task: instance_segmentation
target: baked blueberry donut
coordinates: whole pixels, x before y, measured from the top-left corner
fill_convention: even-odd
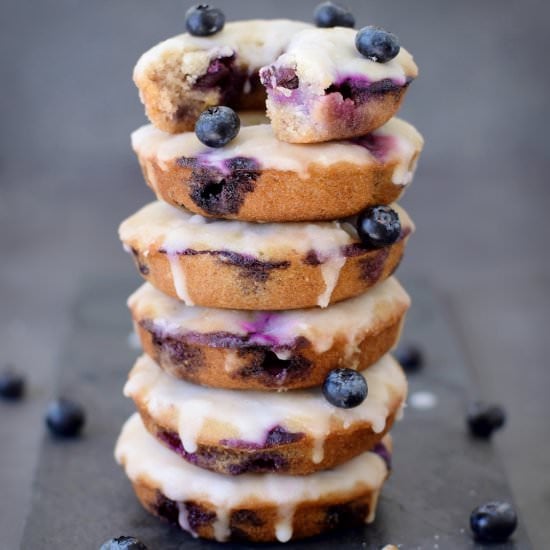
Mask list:
[[[183,462],[148,433],[138,415],[134,414],[126,423],[117,443],[115,453],[117,461],[122,464],[140,501],[149,512],[180,527],[194,536],[221,541],[282,542],[317,535],[342,527],[357,527],[373,521],[380,490],[389,473],[389,462],[391,455],[391,442],[387,436],[372,452],[366,452],[331,470],[318,472],[309,476],[295,476],[271,474],[258,475],[246,474],[237,478],[230,478]]]
[[[418,69],[412,57],[404,48],[399,48],[396,56],[383,62],[365,52],[361,53],[356,45],[358,32],[351,28],[335,27],[327,28],[306,29],[295,35],[283,54],[272,64],[261,69],[260,78],[268,92],[267,111],[277,139],[295,143],[310,143],[361,136],[373,131],[394,116],[399,108],[410,83],[417,75]]]
[[[284,143],[278,140],[269,124],[245,125],[262,119],[257,116],[253,119],[241,115],[242,126],[239,135],[225,147],[211,148],[202,144],[192,131],[174,135],[163,132],[149,124],[132,133],[132,146],[138,157],[146,182],[161,200],[205,216],[250,221],[276,222],[330,220],[350,216],[373,204],[388,204],[398,199],[411,181],[423,143],[422,137],[410,124],[395,118],[370,134],[352,140],[308,145]]]
[[[414,228],[413,223],[402,208],[392,205],[400,220],[400,229],[393,244],[379,247],[364,246],[354,225],[348,222],[284,223],[264,224],[206,218],[161,202],[152,202],[122,223],[119,234],[126,250],[132,253],[140,274],[159,290],[190,305],[220,308],[266,310],[295,309],[326,305],[360,294],[394,272],[402,256],[407,238]]]
[[[298,32],[312,26],[306,23],[280,19],[276,20],[255,20],[227,23],[220,32],[207,36],[194,36],[188,33],[179,35],[162,42],[143,54],[135,67],[133,75],[148,117],[157,128],[172,133],[192,131],[199,114],[210,106],[223,105],[241,109],[265,109],[265,90],[259,81],[258,73],[260,68],[273,62],[286,48],[292,37]]]
[[[377,361],[396,344],[410,300],[407,294],[395,278],[390,277],[362,295],[337,303],[326,309],[313,308],[302,310],[280,311],[252,311],[224,310],[186,306],[176,299],[165,295],[148,283],[139,288],[127,301],[144,351],[172,376],[203,385],[221,388],[251,390],[294,389],[321,386],[330,370],[341,367],[363,370]]]
[[[329,403],[319,388],[281,392],[267,392],[245,391],[210,388],[175,379],[163,371],[150,357],[144,355],[137,360],[123,392],[134,401],[145,426],[160,441],[184,459],[200,467],[228,475],[273,472],[302,475],[334,467],[375,446],[389,429],[400,412],[406,397],[407,384],[401,366],[387,354],[375,364],[362,372],[368,386],[368,396],[354,408],[339,408]]]

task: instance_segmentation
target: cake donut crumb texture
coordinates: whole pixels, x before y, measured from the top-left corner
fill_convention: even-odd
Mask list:
[[[294,475],[306,475],[316,471],[330,468],[374,447],[388,430],[401,409],[406,397],[407,385],[402,369],[392,357],[387,355],[363,372],[369,386],[369,394],[361,404],[351,409],[344,409],[332,406],[325,399],[320,388],[282,392],[259,392],[207,388],[181,380],[176,380],[167,374],[148,356],[144,355],[138,359],[130,374],[124,390],[125,395],[133,399],[146,427],[161,441],[184,459],[200,467],[226,474],[235,475],[250,472],[276,472]]]
[[[124,468],[140,501],[152,513],[180,527],[195,536],[221,541],[240,540],[259,542],[278,541],[282,542],[316,535],[341,527],[357,526],[373,521],[379,492],[389,472],[386,460],[387,451],[382,456],[374,452],[363,453],[346,463],[331,470],[316,473],[310,476],[262,475],[247,474],[234,479],[182,462],[179,457],[158,443],[147,431],[138,415],[134,414],[124,425],[115,450],[116,459]],[[391,443],[387,438],[383,444],[388,451],[391,447]]]
[[[227,23],[220,32],[206,37],[193,36],[187,33],[176,36],[159,43],[141,56],[134,69],[133,77],[148,117],[157,128],[172,133],[192,131],[199,114],[210,106],[223,105],[243,109],[265,109],[265,91],[259,80],[258,74],[261,67],[272,62],[284,51],[294,34],[311,26],[311,24],[283,19],[271,20],[252,20]]]
[[[188,305],[222,308],[268,310],[293,309],[317,306],[325,307],[329,304],[358,295],[392,274],[397,267],[402,256],[407,238],[415,227],[403,209],[396,205],[391,205],[400,217],[402,229],[401,238],[392,245],[376,249],[364,249],[353,224],[346,221],[334,222],[262,224],[206,218],[161,202],[154,201],[120,224],[119,235],[126,249],[133,254],[137,266],[142,276],[162,292],[178,298]]]
[[[318,308],[277,312],[226,310],[186,306],[178,300],[162,293],[146,282],[129,298],[128,303],[144,351],[171,375],[194,383],[231,389],[253,389],[262,390],[307,388],[321,385],[329,371],[340,366],[362,370],[374,363],[392,348],[397,341],[410,300],[407,294],[394,277],[390,277],[362,295],[337,303],[326,309]]]
[[[260,70],[260,77],[267,90],[267,112],[278,140],[296,143],[320,142],[360,136],[371,132],[393,117],[399,108],[410,83],[419,73],[411,54],[402,47],[396,57],[384,63],[376,62],[361,55],[355,45],[357,30],[343,27],[306,29],[295,35],[283,54],[271,65]]]
[[[371,134],[353,140],[308,145],[292,144],[279,141],[268,124],[254,124],[242,127],[238,136],[225,147],[215,149],[203,145],[192,131],[174,135],[163,132],[151,125],[141,127],[132,134],[132,146],[138,157],[146,182],[161,200],[206,216],[265,222],[330,220],[354,215],[369,205],[392,203],[399,198],[412,179],[424,141],[412,125],[398,119],[392,119]],[[251,119],[244,115],[242,123]]]

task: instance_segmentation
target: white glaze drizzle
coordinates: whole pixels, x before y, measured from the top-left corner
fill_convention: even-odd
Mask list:
[[[172,277],[177,296],[186,306],[192,306],[195,304],[189,295],[185,273],[177,255],[178,254],[168,254],[168,258],[171,270]]]
[[[367,333],[388,324],[410,306],[410,298],[394,276],[379,283],[362,295],[334,304],[325,309],[312,308],[276,312],[231,310],[197,307],[186,307],[178,300],[162,293],[146,282],[128,298],[128,304],[136,321],[145,320],[152,322],[155,329],[165,336],[176,337],[189,332],[206,333],[225,332],[249,338],[252,343],[264,344],[268,342],[280,347],[291,346],[299,336],[306,338],[318,354],[330,349],[336,340],[346,342],[344,360],[349,367],[358,356],[358,345]],[[282,359],[289,359],[289,353],[284,348],[276,354]],[[231,370],[231,365],[226,365],[226,370]]]
[[[340,259],[344,257],[343,246],[358,242],[354,229],[348,222],[320,222],[256,223],[228,220],[215,220],[157,201],[147,205],[123,222],[119,229],[120,238],[124,244],[141,250],[156,246],[172,258],[172,270],[176,275],[175,284],[179,285],[182,299],[189,298],[183,272],[177,272],[175,257],[184,250],[191,249],[198,251],[228,251],[251,256],[260,260],[285,261],[294,253],[304,256],[313,249],[322,262],[321,269],[325,285],[318,299],[319,303],[328,303],[325,293],[330,295],[338,280]],[[397,211],[403,227],[411,230],[415,227],[405,211],[396,204],[391,204],[392,208]]]
[[[168,498],[179,503],[204,500],[212,504],[216,510],[215,534],[223,541],[229,533],[230,510],[249,507],[251,501],[260,505],[274,505],[278,507],[277,534],[281,542],[291,536],[295,509],[301,502],[321,501],[324,497],[345,499],[363,488],[372,491],[375,500],[387,474],[386,464],[377,454],[367,452],[335,468],[305,476],[292,476],[276,474],[246,474],[236,477],[226,476],[196,467],[184,461],[177,455],[163,446],[147,432],[138,414],[134,414],[125,424],[116,446],[115,455],[118,462],[124,465],[128,477],[135,482],[146,478]],[[180,513],[180,523],[184,529],[189,530],[188,517]]]
[[[321,272],[325,285],[325,289],[319,296],[316,304],[322,308],[326,308],[330,302],[334,288],[335,288],[339,278],[340,272],[346,261],[346,257],[338,257],[330,258],[321,264]]]
[[[264,65],[271,63],[284,51],[293,35],[312,26],[307,23],[282,19],[273,20],[251,20],[226,23],[222,31],[207,37],[196,37],[187,33],[172,37],[156,45],[141,56],[134,69],[134,78],[139,81],[143,75],[155,70],[159,63],[163,63],[168,57],[181,56],[181,75],[191,83],[196,77],[205,73],[211,60],[236,53],[238,63],[247,65],[250,73],[257,71]]]
[[[124,388],[124,393],[145,408],[153,419],[177,431],[186,451],[195,453],[199,442],[206,444],[218,444],[221,439],[237,439],[261,445],[272,428],[280,426],[291,432],[303,433],[313,438],[312,460],[317,463],[322,462],[324,442],[327,436],[336,429],[350,428],[355,424],[370,425],[374,432],[379,433],[385,428],[388,417],[406,397],[406,381],[402,370],[394,359],[387,355],[363,372],[369,387],[368,397],[357,407],[350,409],[335,408],[326,401],[320,388],[279,393],[273,392],[243,391],[207,388],[176,379],[163,372],[151,358],[143,356],[138,359]]]
[[[401,86],[406,83],[407,78],[416,78],[418,70],[412,56],[405,48],[401,47],[399,54],[393,59],[385,63],[379,63],[368,59],[360,54],[355,45],[357,30],[341,27],[333,28],[323,28],[305,29],[294,36],[285,52],[274,63],[275,67],[294,69],[299,79],[300,87],[307,87],[308,92],[324,95],[327,88],[346,77],[362,77],[371,83],[386,79],[390,79]],[[288,94],[289,90],[283,87],[277,87],[282,93]],[[272,81],[273,88],[278,86],[276,81]]]
[[[423,146],[423,138],[413,126],[398,118],[393,118],[380,128],[372,132],[373,137],[377,135],[391,137],[382,161],[378,160],[365,146],[346,140],[314,144],[292,144],[277,140],[269,124],[254,124],[242,127],[237,137],[226,146],[218,149],[209,148],[199,141],[194,132],[186,132],[179,134],[169,134],[149,125],[144,126],[133,132],[131,137],[133,149],[140,158],[150,160],[169,170],[171,163],[182,157],[196,158],[202,155],[205,163],[223,169],[223,161],[238,156],[255,159],[261,169],[268,169],[297,172],[302,179],[309,179],[311,166],[318,165],[326,167],[343,162],[352,164],[367,170],[379,165],[396,163],[392,180],[395,185],[406,185],[411,181],[419,154]],[[246,121],[255,122],[253,118],[242,118]]]

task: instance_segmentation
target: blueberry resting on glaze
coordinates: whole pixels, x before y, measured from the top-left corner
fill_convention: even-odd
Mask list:
[[[412,343],[404,343],[399,345],[399,346],[395,353],[395,357],[406,372],[414,372],[420,369],[423,365],[424,360],[422,351],[419,346]]]
[[[498,543],[506,542],[515,530],[517,526],[517,515],[512,505],[506,502],[492,501],[484,504],[474,509],[471,514],[470,519],[470,527],[477,541],[485,543]]]
[[[52,435],[60,437],[75,437],[79,435],[85,422],[85,415],[84,410],[81,405],[73,401],[64,398],[60,398],[50,403],[47,408],[45,420],[48,427]]]
[[[202,112],[197,121],[195,127],[195,132],[199,140],[204,144],[210,147],[218,148],[224,146],[236,137],[240,129],[240,119],[236,112],[231,108],[224,106],[218,106],[209,108]]]
[[[401,224],[397,212],[388,206],[374,206],[366,209],[358,216],[357,223],[357,230],[363,245],[370,248],[380,248],[395,243],[399,238],[401,234]]]
[[[8,367],[0,373],[0,397],[9,400],[18,400],[22,398],[25,391],[25,380],[23,376],[10,367]]]
[[[471,434],[476,437],[486,439],[490,437],[494,431],[502,427],[505,423],[506,417],[504,409],[497,405],[491,405],[480,402],[476,402],[469,406],[467,417],[467,423]]]
[[[353,28],[355,24],[355,19],[352,13],[347,8],[332,2],[328,1],[322,3],[317,6],[314,12],[314,21],[317,27],[325,28],[336,27],[336,26]]]
[[[220,9],[212,7],[206,4],[199,4],[188,9],[186,13],[186,18],[185,22],[187,30],[191,35],[198,36],[209,36],[222,30],[225,23],[225,15]]]
[[[147,550],[147,547],[140,541],[137,538],[129,536],[120,536],[109,540],[102,544],[99,550]]]
[[[372,26],[368,26],[361,29],[357,33],[355,43],[357,49],[361,55],[373,61],[381,63],[385,63],[396,57],[400,50],[399,40],[395,35],[380,28]]]
[[[346,368],[342,368],[333,370],[328,374],[323,384],[322,389],[324,395],[328,402],[337,407],[342,408],[352,408],[361,404],[367,396],[368,392],[368,387],[367,382],[362,374],[352,369]]]

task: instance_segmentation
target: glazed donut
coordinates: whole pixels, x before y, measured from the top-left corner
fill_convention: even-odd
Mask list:
[[[132,146],[138,157],[146,182],[160,200],[205,216],[248,221],[276,222],[330,220],[354,215],[370,205],[392,203],[400,197],[412,179],[423,142],[422,137],[410,124],[395,118],[370,134],[353,140],[307,145],[285,143],[276,139],[270,124],[254,124],[260,117],[251,118],[246,114],[240,123],[245,124],[250,121],[253,125],[241,127],[239,135],[225,147],[216,149],[203,145],[192,131],[174,135],[163,132],[149,124],[132,133]]]

